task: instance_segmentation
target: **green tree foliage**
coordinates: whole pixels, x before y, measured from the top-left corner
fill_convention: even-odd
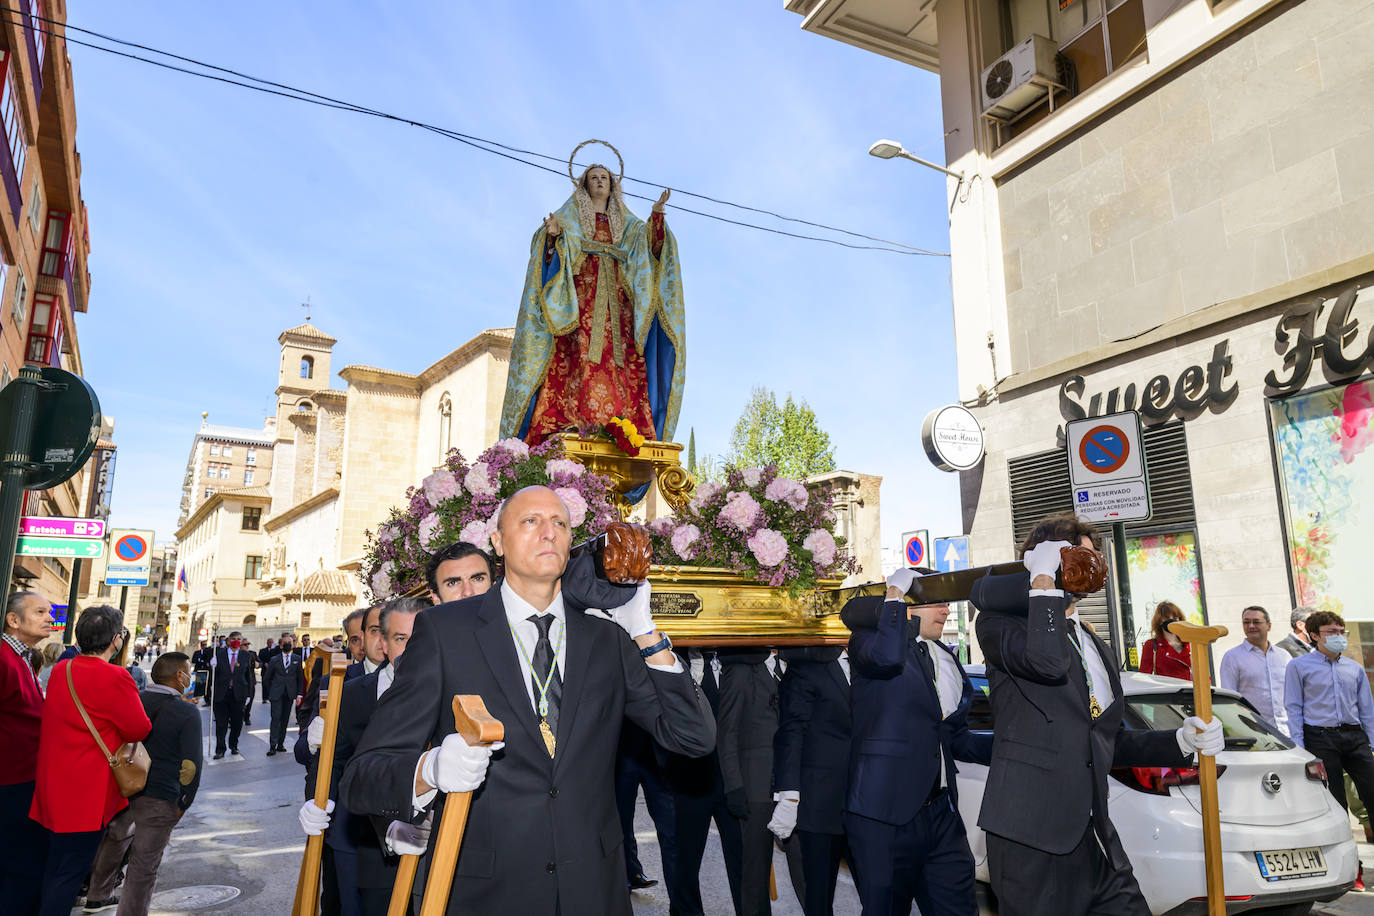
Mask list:
[[[697,472],[697,465],[694,426],[690,430],[689,437],[687,461],[687,469],[689,473],[695,476]]]
[[[754,388],[732,432],[727,460],[737,467],[763,466],[775,462],[781,475],[798,479],[835,470],[834,448],[827,433],[819,427],[814,412],[804,399],[797,403],[789,393],[780,407],[774,392],[763,386]]]

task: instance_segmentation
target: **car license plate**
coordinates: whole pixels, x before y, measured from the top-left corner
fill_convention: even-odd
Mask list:
[[[1254,852],[1262,877],[1271,882],[1295,878],[1325,875],[1327,871],[1327,864],[1320,847],[1301,847],[1297,848]]]

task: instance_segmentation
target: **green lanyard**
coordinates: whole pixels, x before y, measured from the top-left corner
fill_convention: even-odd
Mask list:
[[[1081,643],[1082,635],[1070,639],[1080,657],[1090,698],[1090,713],[1093,718],[1099,717],[1103,710],[1095,694],[1093,678],[1089,669]],[[1076,621],[1070,621],[1069,626],[1078,627]]]
[[[512,625],[507,623],[520,656],[538,689],[538,710],[541,720],[548,715],[548,692],[551,686],[554,670],[559,655],[562,650],[566,627],[560,628],[556,641],[553,645],[554,660],[547,678],[541,681],[535,670],[522,641]]]

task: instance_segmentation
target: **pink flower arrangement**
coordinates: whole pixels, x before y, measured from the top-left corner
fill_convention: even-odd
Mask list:
[[[802,548],[810,553],[814,562],[822,566],[827,566],[833,563],[837,552],[837,544],[831,532],[819,527],[806,536],[802,543]]]
[[[856,570],[855,560],[841,553],[842,542],[833,537],[835,519],[828,487],[819,486],[812,491],[796,480],[779,477],[775,466],[740,470],[726,466],[724,484],[705,482],[698,485],[686,509],[677,518],[657,521],[649,527],[656,564],[721,567],[743,573],[764,584],[787,589],[794,594],[815,587],[820,579],[841,578]]]
[[[671,543],[673,551],[680,557],[688,560],[694,553],[693,547],[700,538],[701,533],[699,527],[689,523],[675,528],[671,534]]]
[[[442,500],[456,495],[459,491],[459,485],[452,473],[445,468],[440,468],[423,480],[421,485],[429,502],[436,504]]]
[[[526,486],[540,484],[554,487],[568,508],[574,545],[601,533],[617,517],[609,481],[567,457],[561,440],[555,438],[532,448],[517,439],[502,440],[484,451],[470,465],[456,449],[450,451],[441,468],[405,492],[404,502],[392,508],[374,534],[365,531],[364,557],[359,574],[374,599],[422,588],[425,568],[431,554],[450,542],[462,540],[489,551],[495,527],[495,515],[503,499]]]
[[[766,528],[761,528],[748,539],[747,545],[762,567],[769,568],[777,567],[786,559],[788,552],[788,546],[785,538],[779,532]]]
[[[759,517],[760,511],[760,504],[746,491],[733,491],[727,494],[726,501],[720,512],[721,521],[742,533],[747,533],[755,524]]]
[[[807,503],[808,495],[804,486],[798,481],[782,477],[778,477],[768,484],[765,490],[765,498],[775,502],[784,502],[795,510],[803,509]]]

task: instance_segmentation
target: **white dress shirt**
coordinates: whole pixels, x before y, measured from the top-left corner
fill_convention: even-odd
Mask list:
[[[957,667],[953,660],[938,643],[918,635],[918,642],[926,645],[927,653],[935,672],[935,685],[940,705],[942,718],[946,718],[954,712],[962,697],[962,681]],[[939,785],[946,788],[948,784],[944,754],[940,753]]]
[[[378,677],[377,696],[379,700],[394,681],[394,665],[388,665],[381,669]]]
[[[1080,672],[1085,661],[1091,680],[1091,693],[1097,700],[1101,709],[1105,710],[1115,699],[1108,670],[1104,661],[1098,651],[1096,642],[1079,620],[1076,610],[1065,617],[1069,625],[1079,628],[1075,634],[1082,649],[1083,658],[1081,662],[1077,657],[1078,652],[1074,651],[1071,661],[1079,667]]]
[[[1220,666],[1219,679],[1220,687],[1237,691],[1252,704],[1266,722],[1288,735],[1288,718],[1284,703],[1286,670],[1292,658],[1289,653],[1270,642],[1266,651],[1255,646],[1247,640],[1224,653]]]
[[[775,649],[764,662],[770,674],[780,680],[785,671],[787,666],[785,660],[781,659]]]
[[[365,656],[362,661],[364,673],[365,675],[369,675],[378,669],[379,665],[373,662]]]
[[[852,683],[852,678],[850,668],[850,664],[847,649],[844,649],[837,660],[845,677],[847,683]]]
[[[517,642],[517,656],[522,666],[522,679],[532,707],[537,713],[538,705],[532,681],[530,665],[534,665],[534,657],[539,637],[539,628],[527,618],[533,615],[551,614],[555,620],[549,628],[548,637],[556,653],[556,663],[560,678],[565,678],[565,627],[566,613],[561,592],[555,596],[548,608],[541,612],[515,593],[504,579],[501,586],[501,596],[508,622]]]

